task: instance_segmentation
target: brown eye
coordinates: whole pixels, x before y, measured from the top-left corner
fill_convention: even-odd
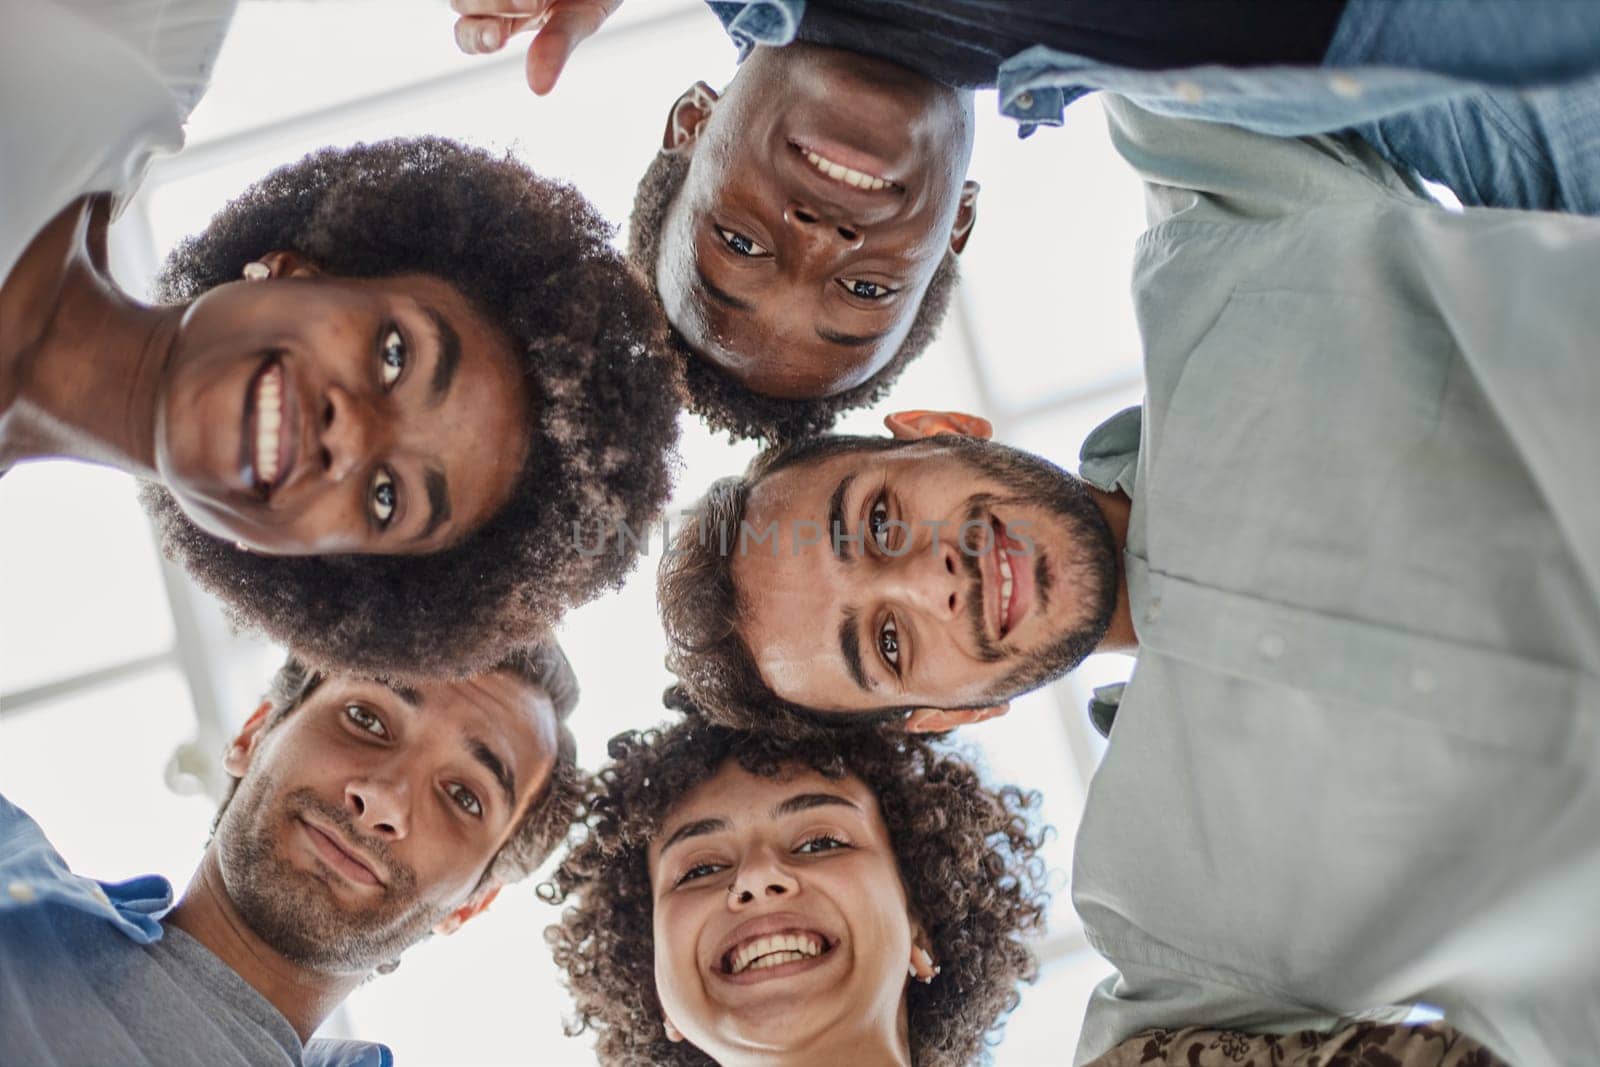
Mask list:
[[[358,704],[351,704],[344,708],[345,717],[354,725],[364,731],[379,737],[387,737],[388,733],[381,719],[374,713],[368,709]]]
[[[892,616],[886,619],[878,635],[879,647],[885,661],[898,670],[898,635],[894,620]]]
[[[750,238],[737,232],[717,227],[716,231],[727,246],[739,255],[747,257],[757,257],[769,255],[770,251],[760,245]]]
[[[380,469],[375,475],[371,488],[371,511],[374,518],[381,527],[386,527],[393,516],[396,504],[396,490],[392,477],[385,471]]]
[[[407,352],[404,338],[398,329],[390,329],[382,340],[380,355],[380,379],[386,389],[392,387],[404,371],[407,359]]]
[[[445,789],[452,799],[464,812],[475,817],[481,817],[483,813],[481,802],[472,791],[461,785],[453,783]]]
[[[885,299],[897,291],[885,285],[863,279],[841,278],[839,282],[850,294],[858,298],[873,301]]]

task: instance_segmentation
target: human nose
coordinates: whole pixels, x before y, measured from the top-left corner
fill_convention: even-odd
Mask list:
[[[864,227],[857,222],[850,220],[845,212],[819,203],[790,200],[785,206],[783,218],[790,231],[812,246],[822,249],[856,251],[864,242]]]
[[[891,558],[884,563],[882,579],[886,598],[898,601],[938,622],[947,622],[960,617],[969,585],[957,545],[936,536],[930,544],[911,547],[897,559]]]
[[[748,856],[741,864],[733,882],[728,891],[727,905],[731,911],[741,912],[769,900],[793,895],[799,888],[799,883],[784,865],[779,857],[770,850],[763,849]]]
[[[330,481],[339,482],[366,465],[377,437],[377,418],[372,406],[338,385],[329,385],[325,393],[318,426],[318,443],[323,472]]]
[[[383,775],[370,775],[350,781],[345,788],[345,802],[348,811],[360,825],[390,841],[402,840],[409,833],[409,808],[410,790],[403,777],[394,777]]]

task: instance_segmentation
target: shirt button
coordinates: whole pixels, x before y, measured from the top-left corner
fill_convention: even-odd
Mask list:
[[[1430,670],[1418,667],[1411,672],[1411,686],[1417,693],[1431,693],[1437,689],[1437,678]]]
[[[1152,623],[1159,619],[1161,612],[1161,602],[1159,598],[1154,598],[1148,604],[1144,614],[1145,621]]]
[[[101,904],[109,906],[111,902],[108,896],[100,885],[95,884],[90,887],[90,894]]]
[[[1033,108],[1034,103],[1034,99],[1031,92],[1024,91],[1015,98],[1015,105],[1025,110]]]
[[[1257,644],[1258,650],[1263,657],[1269,660],[1278,660],[1286,650],[1286,643],[1283,637],[1275,633],[1268,633],[1261,636]]]
[[[27,883],[20,880],[14,880],[7,885],[7,893],[15,902],[23,904],[31,903],[37,897],[34,888]]]
[[[1364,91],[1364,84],[1356,78],[1345,74],[1335,74],[1329,80],[1329,85],[1333,92],[1341,97],[1352,98],[1360,96]]]
[[[1183,101],[1192,103],[1201,101],[1205,95],[1204,90],[1198,85],[1192,82],[1184,81],[1176,84],[1173,89],[1176,96]]]

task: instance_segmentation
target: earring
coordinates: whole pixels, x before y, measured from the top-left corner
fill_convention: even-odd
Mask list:
[[[670,1019],[663,1018],[663,1027],[665,1035],[670,1042],[682,1042],[684,1039],[683,1035],[673,1023]]]
[[[908,976],[914,978],[925,985],[930,984],[941,972],[941,968],[935,965],[930,954],[924,948],[918,947],[914,949],[914,961],[908,964]]]
[[[252,261],[245,265],[242,272],[243,278],[248,281],[259,281],[268,279],[271,274],[270,268],[265,264],[259,261]]]
[[[235,541],[234,546],[239,552],[246,553],[250,551],[249,547],[241,541]]]

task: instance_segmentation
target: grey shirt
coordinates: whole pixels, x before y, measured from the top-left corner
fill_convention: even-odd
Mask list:
[[[1335,138],[1273,139],[1225,125],[1159,117],[1107,97],[1113,141],[1146,182],[1150,228],[1137,244],[1134,284],[1148,390],[1144,404],[1093,433],[1084,448],[1084,477],[1133,499],[1124,563],[1140,653],[1085,806],[1075,854],[1073,898],[1089,940],[1120,972],[1094,992],[1083,1027],[1080,1064],[1147,1028],[1197,1025],[1283,1033],[1426,1003],[1517,1067],[1592,1064],[1600,1022],[1600,440],[1594,421],[1600,406],[1600,220],[1512,211],[1447,211],[1417,196],[1365,145]]]
[[[92,1064],[215,1067],[276,1067],[302,1064],[302,1044],[290,1024],[266,999],[210,951],[179,929],[166,925],[161,940],[139,945],[101,918],[69,908],[48,905],[49,923],[38,922],[38,916],[0,913],[0,1062],[35,1067],[73,1067]]]

